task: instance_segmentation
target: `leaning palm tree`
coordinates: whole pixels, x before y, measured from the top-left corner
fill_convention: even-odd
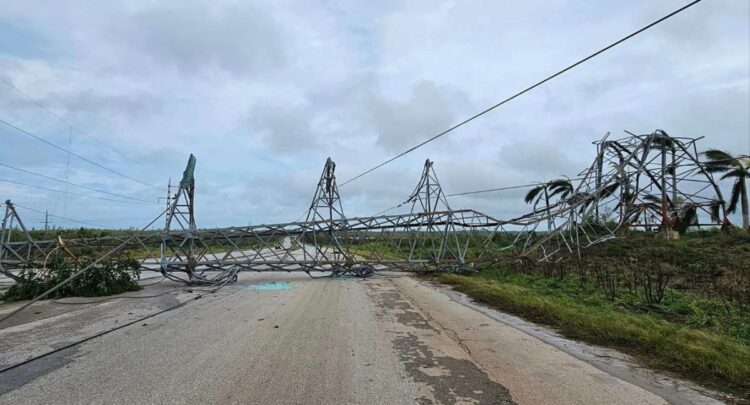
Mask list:
[[[729,206],[726,211],[729,214],[736,212],[738,203],[741,202],[742,217],[744,229],[750,229],[750,210],[748,206],[748,194],[746,181],[750,176],[750,158],[741,156],[735,157],[726,152],[714,149],[702,153],[709,161],[705,163],[704,168],[707,172],[716,173],[724,173],[721,179],[734,179],[734,183]]]
[[[551,209],[550,202],[549,187],[550,183],[542,183],[529,190],[524,199],[525,203],[529,204],[533,204],[533,208],[536,213],[537,207],[543,198],[545,204],[544,211],[547,216],[547,220],[548,230],[552,230],[552,219],[550,213]]]

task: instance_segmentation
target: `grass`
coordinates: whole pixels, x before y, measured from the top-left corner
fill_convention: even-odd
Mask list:
[[[734,392],[744,397],[750,397],[750,320],[721,315],[722,309],[696,296],[671,290],[661,305],[653,307],[651,313],[647,313],[623,292],[623,299],[611,301],[593,286],[581,285],[573,280],[562,280],[536,275],[510,273],[498,267],[472,275],[440,274],[437,279],[468,295],[477,301],[558,329],[565,336],[600,345],[613,347],[635,356],[651,367],[674,372],[700,382]]]
[[[686,233],[677,240],[665,240],[655,235],[638,232],[632,232],[621,237],[604,243],[594,245],[584,250],[583,254],[587,257],[612,258],[640,258],[645,256],[658,259],[663,262],[682,267],[689,267],[699,264],[714,264],[720,266],[725,266],[740,261],[750,259],[750,233],[739,231],[727,234],[714,231],[699,231]]]

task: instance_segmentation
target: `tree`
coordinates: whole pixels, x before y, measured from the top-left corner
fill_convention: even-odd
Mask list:
[[[557,179],[549,182],[540,184],[530,190],[525,197],[525,201],[528,205],[533,203],[535,209],[544,197],[545,206],[550,207],[550,199],[556,195],[559,195],[559,200],[564,200],[568,198],[574,190],[571,181],[568,179]]]
[[[570,196],[573,191],[573,186],[569,179],[557,179],[549,182],[540,184],[531,189],[527,194],[524,199],[527,204],[533,204],[534,211],[543,198],[545,207],[545,210],[549,216],[551,209],[550,199],[556,195],[558,195],[558,201],[563,201],[570,197]],[[550,215],[548,218],[548,226],[551,231],[552,228],[552,219]]]
[[[545,206],[549,207],[549,202],[548,183],[543,183],[536,186],[529,191],[526,195],[524,200],[526,204],[533,204],[535,211],[542,198],[544,198]]]
[[[736,212],[738,203],[741,202],[743,226],[746,230],[750,228],[750,210],[748,203],[747,179],[750,178],[750,160],[746,157],[735,157],[724,151],[712,149],[702,153],[709,161],[705,163],[704,168],[707,172],[716,173],[724,173],[721,179],[734,179],[729,207],[725,211],[730,214]]]
[[[538,205],[541,201],[543,197],[545,206],[544,212],[545,211],[547,215],[548,230],[551,231],[552,229],[552,219],[550,214],[549,189],[549,183],[543,183],[536,186],[529,191],[525,197],[524,201],[528,204],[532,204],[533,202],[534,211],[536,211]]]

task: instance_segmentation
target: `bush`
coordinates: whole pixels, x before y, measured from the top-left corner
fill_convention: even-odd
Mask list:
[[[125,257],[116,257],[96,264],[88,270],[64,286],[50,294],[47,298],[58,298],[72,296],[82,296],[87,297],[113,295],[128,291],[136,291],[141,289],[136,280],[140,273],[138,260]],[[7,301],[14,301],[32,299],[42,294],[68,278],[78,271],[91,264],[94,260],[90,258],[84,258],[76,262],[67,261],[60,255],[50,257],[45,270],[31,269],[25,269],[21,271],[18,282],[0,297]]]

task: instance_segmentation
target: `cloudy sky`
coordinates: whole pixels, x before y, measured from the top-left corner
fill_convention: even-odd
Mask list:
[[[306,209],[326,157],[336,160],[339,183],[462,120],[555,71],[687,3],[678,0],[602,2],[562,0],[357,2],[341,1],[136,1],[120,2],[4,0],[0,5],[0,76],[70,124],[73,130],[0,80],[0,119],[140,182],[111,173],[0,123],[0,163],[151,202],[116,202],[31,188],[7,180],[82,194],[112,197],[0,167],[0,197],[30,208],[104,226],[142,226],[161,211],[167,180],[177,181],[191,152],[197,156],[197,216],[200,227],[294,220]],[[675,136],[705,136],[702,146],[750,154],[750,9],[746,0],[707,0],[628,42],[438,140],[340,189],[348,216],[374,214],[406,199],[417,181],[425,158],[431,158],[445,190],[450,193],[527,183],[575,174],[592,163],[595,149],[591,142],[610,132],[619,137],[626,130],[644,134],[660,128]],[[502,219],[525,212],[521,189],[452,199],[453,208],[475,207]],[[21,209],[30,226],[40,227],[43,215]],[[58,226],[76,225],[54,217]]]

